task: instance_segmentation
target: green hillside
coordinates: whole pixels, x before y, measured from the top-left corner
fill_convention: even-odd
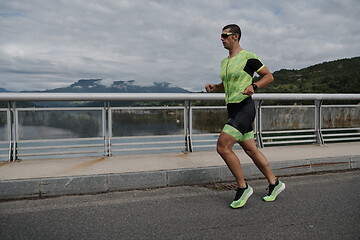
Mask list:
[[[259,90],[259,92],[266,93],[360,93],[360,57],[353,57],[355,58],[336,60],[337,61],[326,62],[298,70],[287,70],[283,69],[273,73],[275,79],[274,83],[263,89]]]

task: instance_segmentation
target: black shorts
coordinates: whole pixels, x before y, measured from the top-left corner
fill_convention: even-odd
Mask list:
[[[255,109],[255,104],[251,97],[249,97],[238,103],[228,103],[227,106],[228,114],[229,118],[226,124],[227,124],[237,129],[240,133],[244,134],[253,131],[253,127],[252,127],[256,112]]]

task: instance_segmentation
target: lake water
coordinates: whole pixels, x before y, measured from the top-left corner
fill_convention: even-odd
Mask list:
[[[75,112],[63,112],[40,111],[19,113],[19,140],[40,140],[41,142],[30,142],[18,144],[22,147],[30,147],[53,145],[57,146],[66,145],[100,144],[102,146],[84,148],[81,150],[96,150],[101,156],[104,151],[104,139],[102,131],[102,117],[100,111]],[[181,151],[184,147],[184,118],[182,110],[153,110],[149,111],[139,110],[118,110],[113,112],[112,127],[113,140],[112,144],[120,146],[111,147],[115,150],[143,148],[175,146],[177,150],[161,150],[165,151]],[[314,122],[315,116],[313,107],[299,107],[295,108],[263,108],[262,113],[262,126],[264,131],[281,130],[314,129]],[[215,134],[220,132],[227,118],[226,109],[193,109],[193,134]],[[322,108],[323,128],[339,128],[360,127],[360,108],[345,108]],[[7,126],[3,124],[0,128],[0,148],[9,148]],[[193,136],[197,140],[205,140],[210,142],[205,144],[216,145],[216,136],[211,135],[207,136]],[[47,152],[50,150],[32,150],[21,151],[27,153]],[[74,141],[54,141],[50,139],[77,139]],[[75,151],[73,149],[59,149],[63,152]],[[6,116],[2,113],[0,121],[4,122]],[[7,150],[0,150],[0,154],[7,154]],[[139,141],[145,143],[139,146],[134,144]],[[98,138],[94,140],[88,140],[84,138]],[[126,151],[118,153],[131,153]],[[176,141],[180,143],[170,143]]]

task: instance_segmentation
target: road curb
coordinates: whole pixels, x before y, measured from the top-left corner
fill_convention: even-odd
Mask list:
[[[66,195],[73,195],[90,194],[139,189],[155,188],[171,186],[206,184],[216,182],[222,182],[231,181],[235,180],[226,166],[215,166],[213,167],[204,167],[181,169],[175,169],[154,171],[132,172],[112,174],[106,174],[41,178],[26,179],[4,180],[0,181],[0,200],[6,200],[30,198],[50,197]],[[359,169],[360,167],[360,155],[358,156],[348,156],[328,158],[322,158],[273,162],[270,163],[271,167],[276,175],[281,176],[316,173],[320,172]],[[243,170],[245,178],[249,180],[254,179],[263,178],[263,176],[253,163],[243,164]]]

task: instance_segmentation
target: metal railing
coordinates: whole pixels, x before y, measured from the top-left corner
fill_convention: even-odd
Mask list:
[[[119,153],[123,154],[172,151],[182,151],[189,152],[215,148],[217,137],[226,119],[226,106],[191,106],[192,101],[211,101],[224,99],[224,94],[189,93],[181,94],[144,94],[140,93],[128,94],[104,93],[0,93],[0,101],[8,102],[8,108],[0,108],[0,159],[12,161],[33,157],[66,156],[80,156],[99,155],[108,156]],[[321,145],[329,142],[352,141],[360,141],[360,105],[356,104],[348,105],[323,105],[323,102],[328,100],[340,102],[347,100],[360,100],[360,94],[255,94],[253,98],[256,105],[256,118],[254,124],[255,138],[258,146],[262,147],[274,145],[303,144],[316,143]],[[99,101],[104,102],[104,107],[40,107],[20,108],[16,107],[16,103],[25,101]],[[179,101],[179,106],[121,107],[113,107],[109,104],[114,101]],[[310,101],[314,103],[310,105],[285,105],[267,106],[262,103],[269,100],[292,101]],[[333,119],[340,118],[347,124],[329,124]],[[58,128],[51,128],[59,125],[71,130],[58,133]],[[345,113],[336,114],[336,109],[350,109]],[[208,124],[212,125],[212,129],[205,129]],[[129,128],[134,130],[129,134]]]

